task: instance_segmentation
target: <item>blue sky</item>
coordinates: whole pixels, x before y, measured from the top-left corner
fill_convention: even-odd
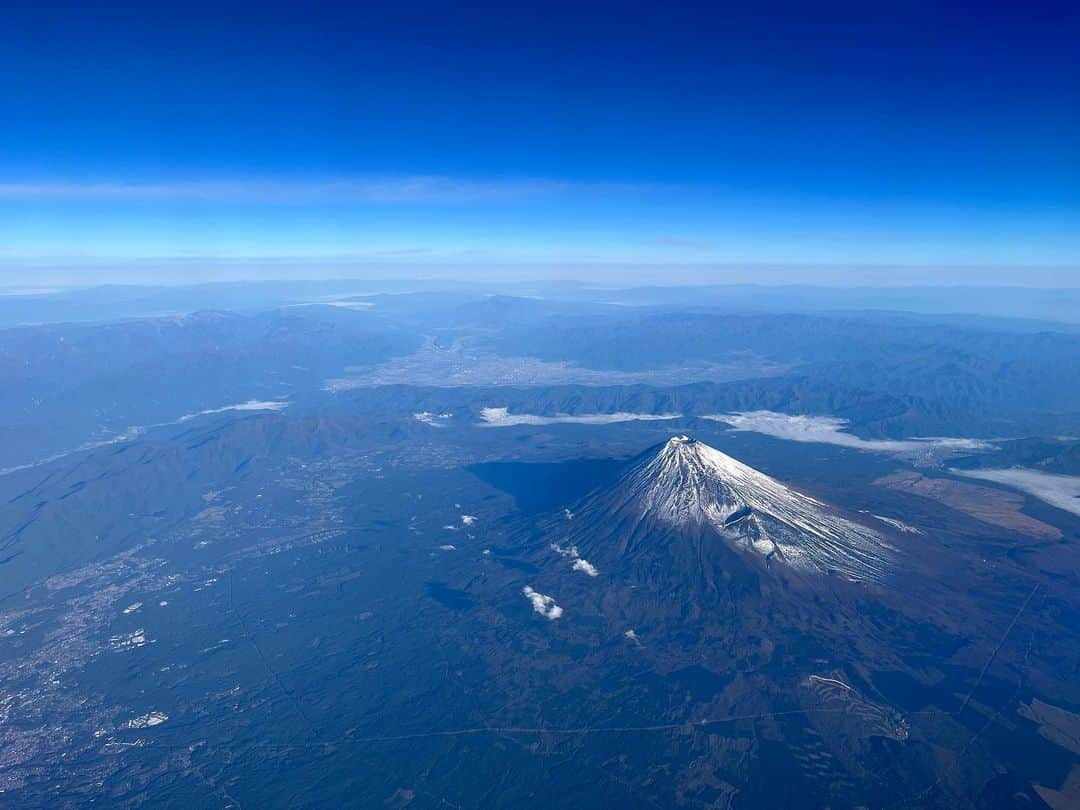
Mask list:
[[[150,260],[166,258],[340,259],[390,266],[485,263],[719,265],[735,264],[968,266],[1029,267],[1080,268],[1080,12],[1066,4],[764,4],[700,7],[690,4],[506,4],[502,5],[398,4],[392,9],[344,9],[341,4],[36,4],[16,2],[8,10],[0,61],[0,260],[7,278],[38,261],[87,259],[87,274],[105,274],[101,259]]]

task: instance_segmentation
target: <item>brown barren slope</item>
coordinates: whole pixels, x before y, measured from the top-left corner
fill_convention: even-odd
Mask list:
[[[1024,496],[996,489],[943,478],[929,478],[917,472],[906,471],[892,474],[879,479],[875,483],[897,491],[906,492],[937,501],[951,508],[969,515],[985,523],[1022,533],[1029,536],[1044,539],[1059,539],[1063,535],[1057,528],[1024,514],[1020,511],[1025,501]]]

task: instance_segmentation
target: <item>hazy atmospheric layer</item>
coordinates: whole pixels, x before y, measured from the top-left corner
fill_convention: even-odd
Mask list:
[[[564,361],[551,361],[529,356],[505,356],[479,348],[471,339],[460,339],[447,346],[441,345],[430,336],[417,351],[409,355],[393,358],[374,367],[348,367],[344,376],[327,380],[323,386],[327,391],[336,392],[382,385],[427,385],[441,387],[496,386],[539,386],[563,384],[601,385],[628,385],[633,384],[674,385],[695,381],[728,381],[780,375],[787,367],[761,358],[746,356],[723,363],[680,363],[660,368],[630,371],[592,369]]]

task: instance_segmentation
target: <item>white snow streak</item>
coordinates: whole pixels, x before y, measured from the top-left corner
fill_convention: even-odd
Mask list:
[[[907,533],[919,535],[923,534],[922,531],[897,519],[875,514],[872,514],[874,518],[889,525],[903,533]]]

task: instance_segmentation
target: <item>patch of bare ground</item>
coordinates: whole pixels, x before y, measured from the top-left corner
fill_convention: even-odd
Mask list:
[[[1024,497],[1018,494],[944,478],[930,478],[914,471],[896,472],[876,480],[876,484],[896,491],[905,492],[936,501],[988,524],[1019,532],[1031,537],[1050,540],[1059,539],[1063,536],[1057,528],[1023,513]]]

